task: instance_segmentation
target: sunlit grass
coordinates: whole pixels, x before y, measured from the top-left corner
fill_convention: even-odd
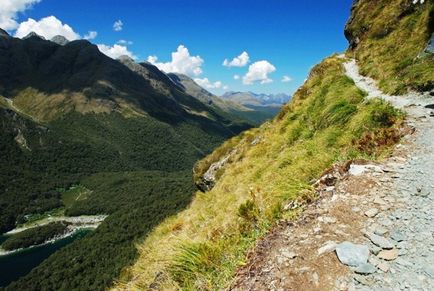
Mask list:
[[[355,50],[348,53],[359,60],[362,74],[370,76],[379,81],[380,88],[389,93],[405,93],[407,89],[426,90],[434,88],[434,56],[424,52],[432,33],[434,32],[434,5],[433,1],[427,1],[422,5],[418,4],[414,5],[411,1],[403,0],[391,1],[385,0],[377,1],[359,1],[354,12],[355,17],[347,28],[355,35],[359,37],[360,41]]]
[[[378,157],[387,150],[387,146],[377,148],[375,152],[366,152],[359,142],[366,132],[374,132],[378,129],[398,126],[403,116],[389,105],[379,100],[364,101],[365,93],[359,90],[350,79],[345,76],[340,59],[332,57],[324,61],[313,69],[308,80],[296,93],[293,100],[275,120],[230,140],[196,165],[195,170],[196,176],[203,174],[211,163],[219,160],[235,149],[235,153],[221,175],[215,187],[207,193],[198,192],[189,207],[161,224],[138,246],[140,257],[134,266],[125,271],[116,289],[147,289],[150,285],[166,290],[180,289],[187,290],[215,290],[229,286],[236,268],[246,263],[246,252],[253,247],[258,238],[265,234],[277,219],[297,217],[299,210],[283,211],[284,204],[296,199],[305,204],[316,199],[310,181],[335,162],[361,157],[368,158]],[[257,138],[261,139],[258,144],[251,144]]]

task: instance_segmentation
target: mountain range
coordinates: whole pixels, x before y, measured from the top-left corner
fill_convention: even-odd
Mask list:
[[[276,107],[280,107],[287,103],[291,98],[291,96],[283,93],[279,94],[259,94],[251,92],[236,92],[230,91],[232,92],[227,92],[223,95],[221,97],[228,100],[239,103],[246,106],[255,107],[265,106]]]
[[[259,120],[251,119],[257,113],[239,104],[221,99],[200,88],[186,76],[181,81],[146,62],[138,63],[127,57],[114,60],[101,53],[96,46],[86,40],[69,41],[59,35],[48,41],[33,32],[22,39],[11,37],[5,30],[0,30],[0,145],[2,160],[0,167],[0,234],[29,221],[29,217],[43,216],[55,212],[70,216],[105,214],[110,215],[95,232],[57,252],[17,283],[21,289],[82,289],[103,290],[120,272],[123,267],[132,263],[137,254],[134,243],[167,216],[172,215],[187,205],[194,190],[191,170],[195,162],[206,155],[225,140],[253,126]],[[65,196],[77,185],[93,195],[69,200]],[[71,264],[74,258],[80,258],[89,268]],[[78,282],[66,278],[82,278]],[[63,266],[59,274],[59,265]]]

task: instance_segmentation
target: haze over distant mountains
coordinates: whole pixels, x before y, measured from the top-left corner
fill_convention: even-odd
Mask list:
[[[291,98],[291,96],[283,93],[279,94],[259,94],[251,92],[236,92],[230,91],[232,92],[226,92],[221,98],[229,100],[248,106],[267,106],[280,107],[288,102]]]

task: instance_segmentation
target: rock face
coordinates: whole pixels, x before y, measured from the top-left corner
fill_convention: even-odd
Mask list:
[[[202,177],[199,178],[195,183],[197,187],[200,191],[205,192],[210,191],[215,185],[217,179],[216,175],[218,171],[222,169],[227,163],[231,157],[231,156],[235,154],[235,151],[233,151],[219,161],[212,164],[211,165]]]
[[[65,36],[59,35],[54,36],[51,40],[53,42],[63,46],[69,43],[69,40],[64,37]]]
[[[432,53],[434,54],[434,33],[433,33],[426,49],[427,52]]]
[[[367,263],[369,256],[369,248],[364,245],[357,245],[350,242],[344,242],[336,246],[336,252],[339,260],[345,265],[357,267],[363,264]]]
[[[33,32],[31,32],[26,36],[22,39],[28,39],[35,38],[43,40],[45,40],[45,38],[32,31]]]
[[[10,37],[8,33],[4,30],[0,28],[0,37]]]

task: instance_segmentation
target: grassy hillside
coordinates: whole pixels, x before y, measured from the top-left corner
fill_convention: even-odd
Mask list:
[[[135,265],[125,271],[116,288],[123,289],[146,289],[152,287],[163,289],[215,290],[227,287],[237,267],[244,263],[246,251],[253,246],[256,239],[267,231],[277,218],[291,218],[298,213],[283,210],[283,205],[291,201],[310,202],[316,199],[310,181],[335,162],[356,158],[377,158],[386,153],[389,145],[399,138],[399,126],[403,117],[401,113],[380,100],[364,101],[365,96],[343,72],[342,59],[332,57],[325,60],[311,71],[308,81],[297,91],[293,99],[272,122],[266,123],[257,129],[250,130],[228,141],[196,165],[195,172],[199,176],[207,170],[210,165],[232,153],[229,163],[216,174],[219,178],[214,189],[205,193],[197,192],[190,206],[185,210],[167,219],[150,233],[143,242],[137,245],[141,255]]]
[[[434,89],[434,55],[424,51],[434,31],[434,1],[427,1],[423,4],[414,4],[409,0],[375,0],[357,0],[353,8],[352,16],[346,27],[345,33],[351,44],[349,55],[354,56],[359,62],[362,74],[370,76],[379,81],[380,88],[389,93],[405,93],[407,89],[420,90],[429,90]]]

